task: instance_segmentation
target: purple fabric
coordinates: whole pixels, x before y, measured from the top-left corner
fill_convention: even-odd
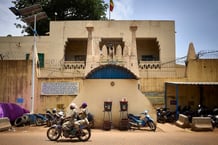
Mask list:
[[[15,121],[16,119],[17,118],[21,116],[26,113],[29,113],[29,111],[23,108],[16,104],[12,103],[0,103],[0,118],[4,117],[8,117],[11,122]]]

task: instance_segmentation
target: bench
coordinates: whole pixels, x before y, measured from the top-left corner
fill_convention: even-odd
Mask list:
[[[211,122],[211,118],[209,117],[193,117],[192,120],[191,130],[196,131],[212,131],[213,129],[212,123]]]
[[[12,127],[10,121],[8,117],[2,117],[4,118],[0,118],[0,131],[4,131],[10,129]]]
[[[176,122],[176,125],[182,128],[189,128],[190,126],[189,120],[188,116],[181,114],[179,114],[179,118]]]

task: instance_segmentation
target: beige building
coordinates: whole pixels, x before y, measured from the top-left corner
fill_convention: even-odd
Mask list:
[[[137,21],[56,21],[50,23],[50,31],[48,36],[37,36],[37,51],[39,60],[36,71],[35,80],[35,97],[31,98],[31,90],[32,85],[31,74],[31,65],[33,42],[33,37],[29,36],[19,37],[0,37],[0,53],[2,66],[0,71],[5,72],[1,77],[6,76],[1,83],[0,93],[2,98],[0,98],[1,101],[15,102],[19,103],[26,108],[31,108],[31,100],[34,99],[34,112],[45,112],[46,109],[56,107],[60,109],[66,109],[72,101],[78,104],[78,105],[85,101],[89,104],[89,111],[95,115],[96,126],[100,127],[104,118],[104,101],[112,101],[112,123],[115,127],[119,126],[120,114],[120,101],[125,97],[128,101],[128,112],[137,114],[145,110],[149,110],[152,117],[156,120],[156,113],[153,105],[164,105],[164,86],[165,82],[174,81],[187,81],[186,68],[175,63],[175,21]]]
[[[179,110],[179,108],[183,109],[183,107],[187,106],[191,107],[192,110],[197,110],[199,104],[208,107],[206,108],[211,110],[214,108],[218,106],[217,95],[218,97],[218,69],[217,67],[218,63],[218,59],[199,59],[199,57],[197,53],[196,55],[195,49],[193,43],[190,43],[186,62],[185,79],[184,81],[177,82],[175,81],[165,82],[165,105],[172,110],[180,111]]]

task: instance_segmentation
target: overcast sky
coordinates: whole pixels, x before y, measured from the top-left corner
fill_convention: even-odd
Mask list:
[[[188,46],[190,42],[193,42],[197,53],[202,50],[218,50],[218,0],[113,0],[115,6],[113,11],[111,14],[111,19],[120,20],[175,20],[176,42],[176,57],[182,57],[187,55]],[[0,0],[0,36],[6,36],[10,34],[14,36],[22,36],[21,31],[15,27],[14,23],[21,22],[16,20],[16,18],[13,14],[8,8],[12,6],[11,0]],[[109,2],[109,0],[104,1]]]

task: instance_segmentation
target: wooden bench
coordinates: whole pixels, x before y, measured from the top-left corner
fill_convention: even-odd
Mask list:
[[[211,131],[213,130],[212,121],[211,123],[211,118],[209,117],[193,117],[192,120],[191,130],[196,131]]]
[[[4,131],[10,129],[12,127],[10,121],[8,117],[2,117],[4,118],[0,118],[0,131]]]
[[[176,122],[176,125],[182,128],[189,128],[190,126],[190,124],[188,116],[181,114],[179,114],[179,118]]]

